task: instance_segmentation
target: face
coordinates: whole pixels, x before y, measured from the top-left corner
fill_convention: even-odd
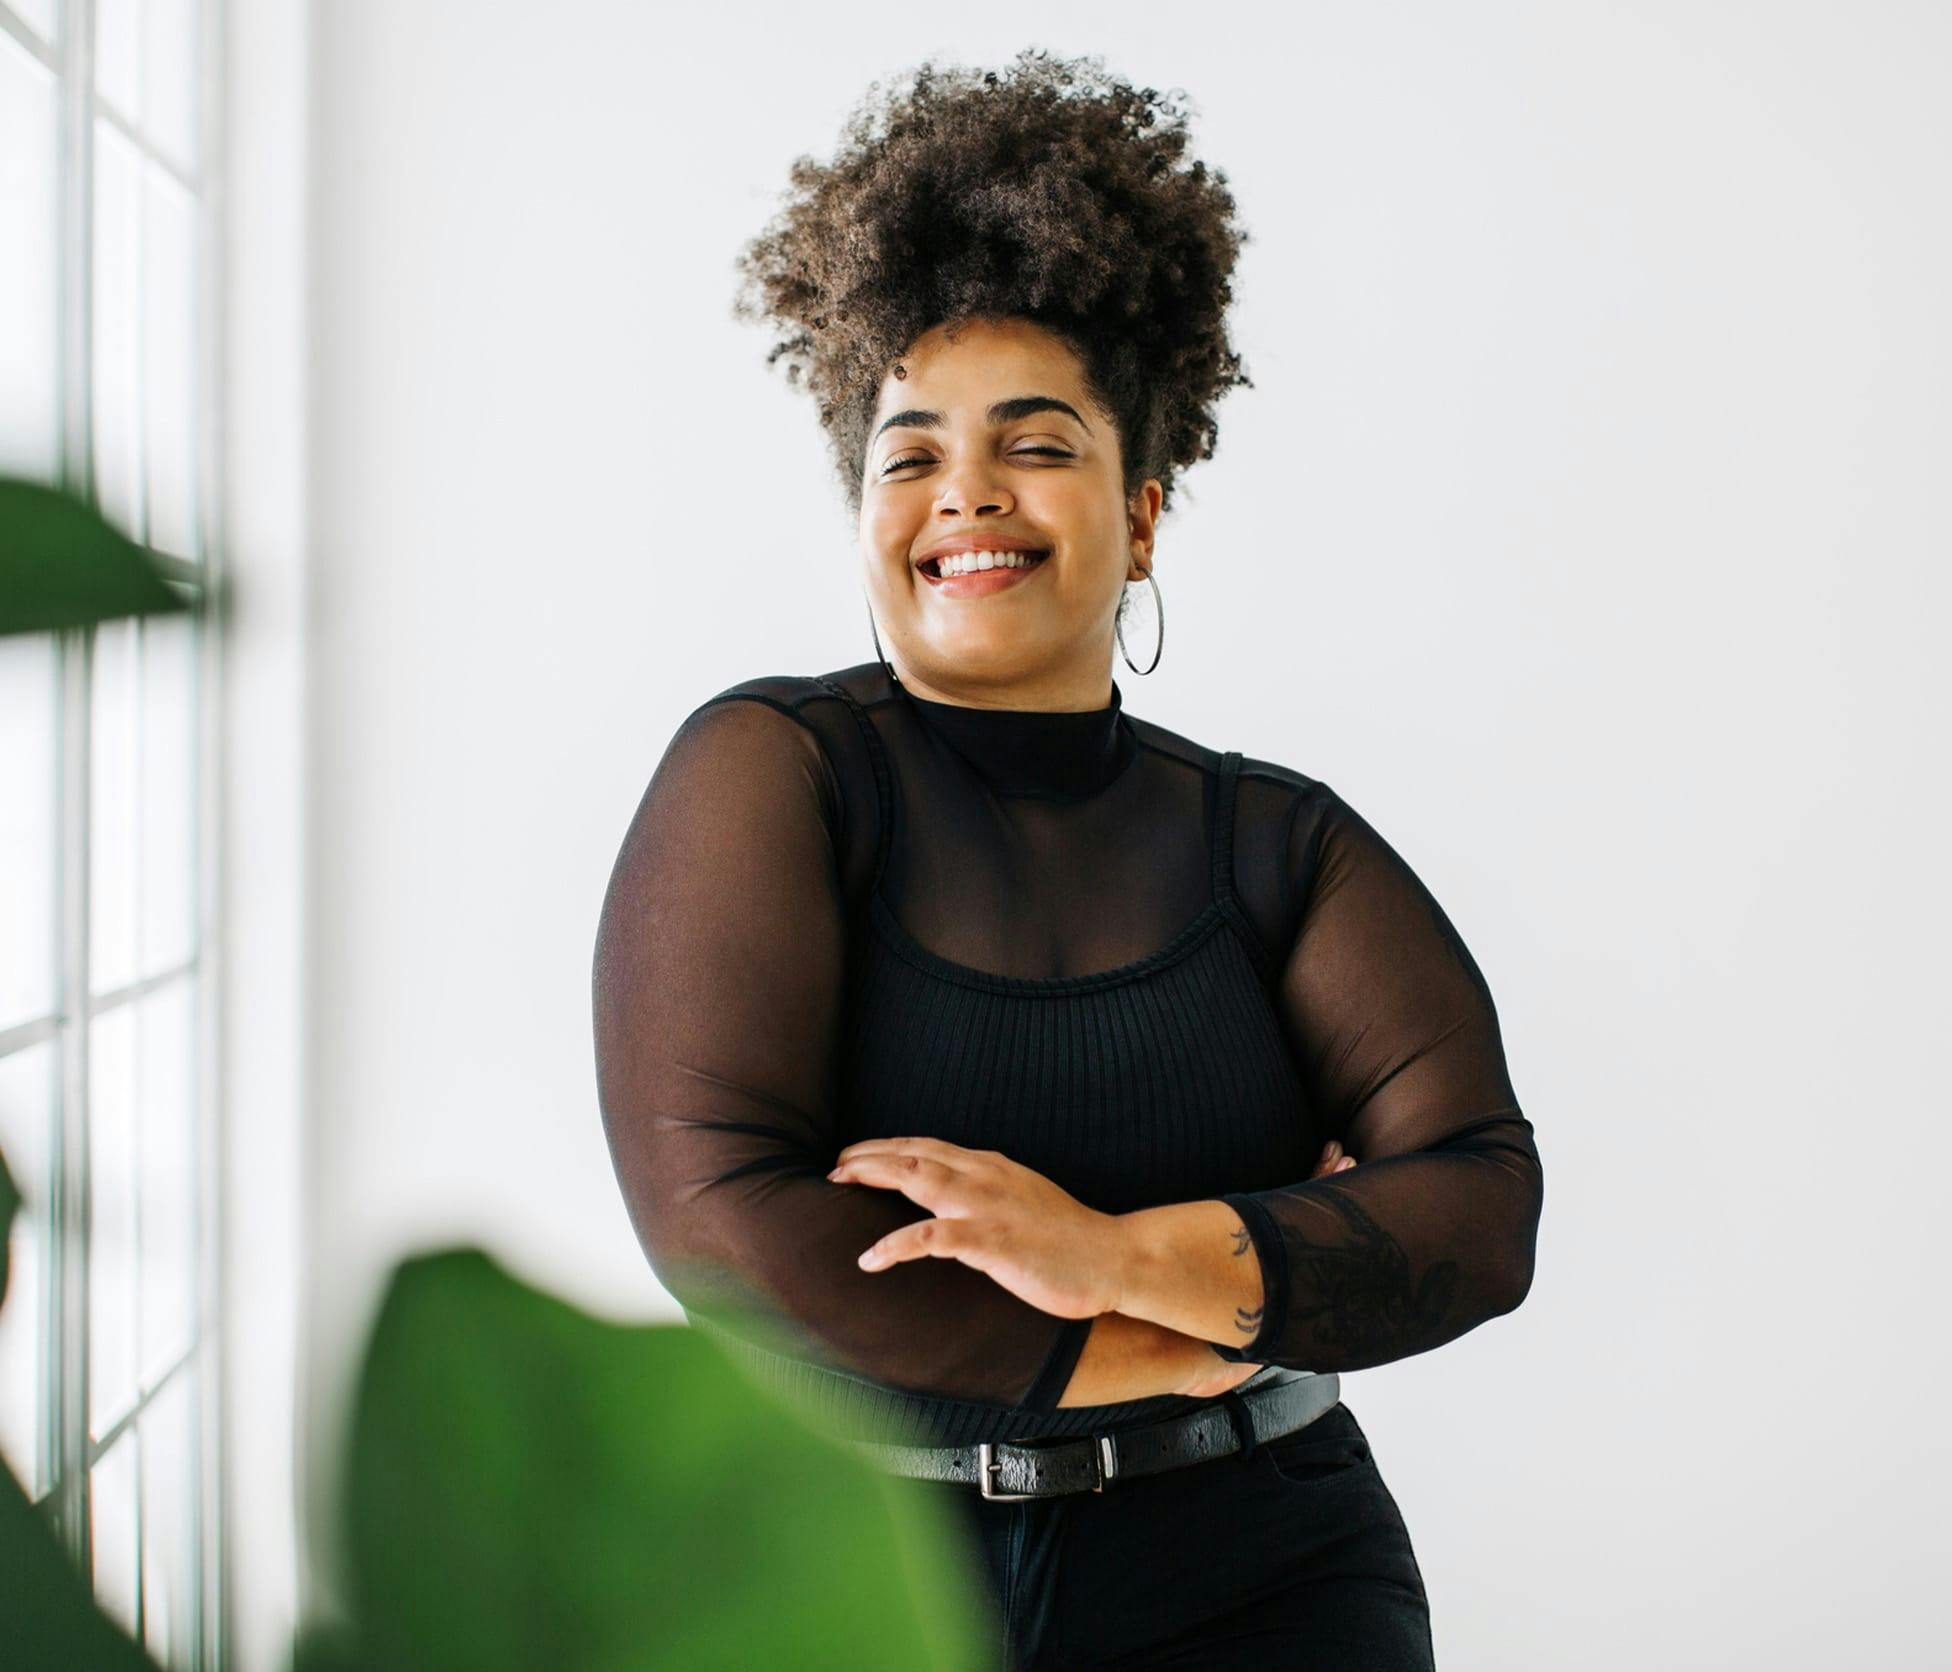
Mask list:
[[[1109,704],[1115,616],[1125,585],[1149,571],[1161,488],[1149,479],[1128,503],[1123,490],[1123,460],[1112,420],[1085,394],[1083,365],[1065,342],[1029,320],[1009,319],[935,328],[921,336],[884,376],[874,411],[864,470],[860,526],[867,590],[882,648],[905,687],[933,700],[1034,709],[1090,709]],[[971,547],[1029,547],[1047,554],[1030,566],[939,577],[933,553]]]

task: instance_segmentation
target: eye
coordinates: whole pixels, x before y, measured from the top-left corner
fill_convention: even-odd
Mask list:
[[[1069,459],[1076,456],[1065,449],[1044,446],[1032,446],[1014,450],[1011,456],[1045,455],[1062,459]],[[883,466],[881,474],[885,475],[910,466],[928,462],[926,454],[893,459]]]

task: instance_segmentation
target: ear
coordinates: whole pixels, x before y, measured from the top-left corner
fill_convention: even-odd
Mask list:
[[[1143,580],[1150,571],[1157,521],[1163,497],[1162,484],[1155,478],[1150,478],[1128,499],[1128,541],[1133,572],[1127,577],[1131,580]]]

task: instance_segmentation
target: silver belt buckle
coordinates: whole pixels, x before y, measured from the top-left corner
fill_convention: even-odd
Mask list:
[[[1002,1493],[992,1489],[993,1474],[1000,1465],[995,1459],[992,1442],[978,1443],[978,1483],[982,1498],[991,1501],[1019,1501],[1038,1498],[1066,1495],[1061,1493]],[[1093,1436],[1096,1465],[1096,1478],[1090,1490],[1102,1493],[1106,1481],[1116,1477],[1116,1458],[1112,1434]]]

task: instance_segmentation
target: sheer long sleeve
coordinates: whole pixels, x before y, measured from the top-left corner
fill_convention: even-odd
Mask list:
[[[1090,1325],[1041,1312],[957,1261],[921,1260],[864,1273],[856,1256],[887,1233],[928,1214],[902,1195],[824,1179],[845,1141],[835,1058],[845,996],[846,926],[839,838],[849,809],[822,738],[785,704],[727,693],[692,711],[670,742],[625,836],[602,907],[593,968],[595,1060],[606,1137],[635,1231],[655,1274],[689,1314],[723,1324],[753,1312],[810,1358],[903,1390],[1045,1412],[1057,1405]]]
[[[1424,1352],[1520,1305],[1531,1282],[1544,1179],[1531,1124],[1520,1111],[1510,1082],[1492,996],[1478,966],[1445,913],[1406,862],[1328,786],[1316,782],[1298,809],[1289,842],[1289,872],[1306,903],[1280,979],[1282,1022],[1325,1136],[1337,1136],[1359,1165],[1338,1175],[1222,1197],[1240,1214],[1260,1258],[1265,1298],[1261,1330],[1245,1345],[1215,1348],[1223,1358],[1318,1371],[1357,1369]]]

